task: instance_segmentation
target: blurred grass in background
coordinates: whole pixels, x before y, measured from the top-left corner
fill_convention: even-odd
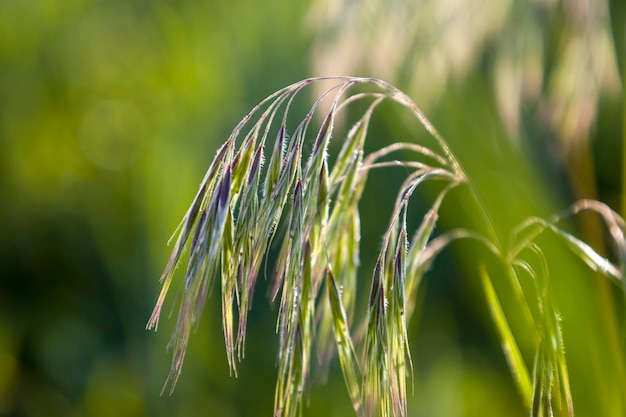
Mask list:
[[[163,320],[156,336],[143,330],[157,294],[158,278],[167,258],[166,242],[191,199],[215,151],[249,108],[278,88],[310,75],[349,74],[383,78],[409,93],[435,123],[478,184],[502,236],[527,215],[547,215],[581,197],[599,198],[619,211],[622,197],[623,95],[610,25],[624,39],[619,7],[602,2],[554,1],[336,1],[290,2],[286,0],[176,1],[6,1],[0,5],[0,416],[251,416],[271,414],[274,395],[276,342],[274,323],[276,311],[258,290],[250,325],[246,357],[237,380],[229,378],[219,319],[219,302],[208,303],[202,322],[192,338],[182,377],[173,396],[159,396],[171,360],[165,349],[173,321]],[[416,370],[414,395],[409,401],[410,416],[524,415],[479,288],[473,245],[456,244],[437,261],[425,283],[420,313],[410,324]],[[554,286],[562,312],[577,415],[625,416],[622,301],[615,291],[554,245]],[[367,293],[373,264],[396,192],[385,175],[372,175],[363,203],[362,293]],[[336,362],[326,385],[312,384],[306,415],[344,416],[353,413]],[[368,139],[371,148],[397,140],[427,140],[424,133],[384,106]],[[444,206],[442,227],[472,224],[472,213],[454,196]],[[601,249],[605,234],[593,217],[571,226]]]

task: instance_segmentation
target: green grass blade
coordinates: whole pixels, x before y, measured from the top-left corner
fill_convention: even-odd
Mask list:
[[[482,285],[485,291],[486,300],[493,320],[500,336],[500,340],[503,351],[513,376],[523,400],[524,404],[529,407],[531,406],[533,397],[533,391],[531,381],[527,367],[520,352],[515,339],[509,326],[485,266],[483,266],[480,272]]]
[[[330,303],[333,321],[333,329],[339,358],[347,389],[353,404],[354,409],[358,412],[361,406],[360,377],[360,372],[349,330],[347,318],[335,280],[332,273],[329,268],[327,271],[326,285],[328,290],[328,296]]]

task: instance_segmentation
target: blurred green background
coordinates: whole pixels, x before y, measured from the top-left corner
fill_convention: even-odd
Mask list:
[[[159,290],[158,278],[168,256],[167,240],[184,213],[218,146],[247,111],[274,90],[308,76],[342,74],[379,77],[393,83],[411,95],[450,143],[480,187],[503,235],[527,214],[546,215],[582,197],[597,198],[622,211],[624,95],[618,63],[623,62],[624,11],[618,3],[573,1],[391,1],[185,0],[48,0],[30,1],[0,0],[0,416],[271,416],[274,396],[276,338],[274,332],[276,309],[269,305],[261,282],[250,323],[246,356],[237,379],[229,377],[221,330],[219,302],[208,303],[201,324],[191,340],[183,372],[174,394],[159,396],[171,361],[165,349],[174,320],[163,319],[156,335],[143,330]],[[426,282],[419,314],[410,324],[416,370],[410,416],[525,416],[476,281],[476,264],[471,262],[471,249],[459,244],[437,261]],[[615,290],[556,249],[556,285],[563,313],[577,415],[625,416],[622,300]],[[362,290],[368,292],[371,268],[395,193],[385,174],[374,175],[363,202]],[[352,411],[336,362],[326,382],[312,381],[304,415],[345,416]],[[367,145],[373,148],[397,140],[422,140],[425,134],[385,106]],[[604,231],[593,217],[571,226],[601,250],[606,245]],[[444,228],[473,222],[460,197],[444,208]]]

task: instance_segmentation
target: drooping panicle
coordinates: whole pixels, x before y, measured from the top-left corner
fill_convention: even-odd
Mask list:
[[[407,380],[414,371],[406,328],[415,308],[420,281],[438,254],[456,239],[472,239],[501,261],[505,281],[510,283],[530,334],[527,346],[519,345],[487,266],[481,265],[481,283],[508,364],[530,415],[552,415],[561,402],[565,403],[563,414],[573,417],[573,401],[566,359],[561,318],[550,283],[547,262],[536,240],[542,232],[555,234],[575,256],[625,290],[626,241],[624,220],[603,203],[584,200],[548,220],[532,217],[513,230],[507,247],[502,245],[478,193],[444,139],[409,97],[381,80],[347,77],[330,77],[300,81],[271,94],[244,117],[217,152],[176,232],[176,241],[161,278],[162,288],[147,326],[156,329],[164,301],[183,253],[189,249],[170,347],[173,359],[166,383],[173,388],[181,373],[189,338],[214,287],[219,288],[226,356],[232,374],[237,375],[237,361],[243,358],[247,323],[257,280],[262,267],[275,275],[270,299],[279,303],[276,331],[279,342],[274,417],[302,416],[305,392],[311,375],[313,344],[322,369],[337,352],[349,397],[358,416],[407,417]],[[360,257],[361,223],[359,208],[368,176],[381,169],[399,169],[407,176],[400,185],[371,279],[369,297],[358,292]],[[436,147],[407,142],[394,143],[366,154],[364,145],[374,110],[385,100],[399,104],[435,138]],[[465,186],[490,232],[484,236],[469,229],[437,230],[437,223],[444,198],[457,186]],[[606,258],[586,242],[560,227],[559,222],[584,210],[598,214],[602,219],[618,252]],[[337,82],[321,94],[288,136],[288,125],[297,106],[293,101],[305,86],[321,80]],[[444,184],[424,214],[417,208],[408,209],[419,185],[436,181]],[[363,102],[365,109],[342,138],[343,121],[352,117],[355,102]],[[421,215],[417,231],[407,230],[407,216]],[[533,295],[520,285],[520,274],[535,286]],[[353,93],[353,86],[367,83],[377,90]],[[367,303],[366,317],[359,317],[358,301]],[[269,135],[277,130],[275,142],[266,147]],[[322,100],[330,100],[330,106],[320,114]],[[318,124],[318,133],[308,136],[309,127]],[[526,360],[534,356],[532,377]],[[337,153],[329,142],[341,140]],[[266,165],[264,152],[272,148]],[[418,198],[430,202],[429,193]]]

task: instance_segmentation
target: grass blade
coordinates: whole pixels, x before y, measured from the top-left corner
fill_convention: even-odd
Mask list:
[[[345,381],[354,409],[358,412],[361,406],[361,398],[360,385],[359,381],[361,377],[351,337],[349,332],[349,328],[345,310],[334,278],[332,272],[328,268],[326,282],[333,320],[333,330],[337,347],[339,358]]]
[[[485,266],[483,266],[480,272],[482,285],[485,291],[486,300],[493,320],[499,333],[503,351],[525,405],[530,407],[532,403],[533,395],[532,385],[527,367],[520,352],[515,339],[511,331],[499,301],[492,284]]]

